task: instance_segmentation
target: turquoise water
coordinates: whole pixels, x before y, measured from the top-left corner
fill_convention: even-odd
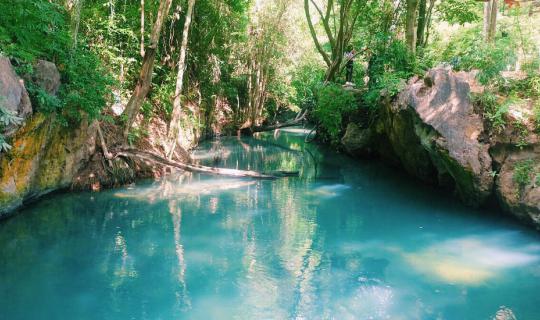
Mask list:
[[[262,171],[281,170],[300,170],[300,177],[263,181],[184,174],[159,181],[142,182],[129,187],[96,193],[55,194],[29,206],[18,215],[0,223],[0,319],[491,319],[502,305],[509,307],[518,319],[540,319],[540,238],[537,233],[487,211],[477,211],[462,206],[452,196],[421,185],[391,168],[373,162],[359,162],[312,145],[304,145],[304,132],[298,128],[248,139],[226,138],[204,144],[194,157],[203,163]]]

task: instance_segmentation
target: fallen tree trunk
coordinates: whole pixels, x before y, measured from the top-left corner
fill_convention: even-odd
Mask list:
[[[305,112],[299,112],[295,119],[281,123],[279,123],[271,125],[261,126],[257,126],[242,128],[239,131],[240,134],[249,135],[258,132],[272,131],[277,129],[294,126],[301,124],[304,120],[307,113],[307,109]]]
[[[137,158],[159,164],[164,166],[168,166],[192,172],[196,172],[208,174],[229,176],[234,177],[248,177],[260,179],[276,179],[278,176],[266,174],[254,171],[223,168],[209,167],[200,165],[188,164],[166,159],[154,153],[130,148],[122,148],[114,152],[114,157]]]

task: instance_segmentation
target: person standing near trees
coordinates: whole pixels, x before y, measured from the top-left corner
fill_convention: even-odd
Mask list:
[[[354,86],[354,83],[352,83],[354,59],[356,52],[352,47],[353,46],[349,46],[347,52],[345,53],[346,67],[346,81],[345,86]]]

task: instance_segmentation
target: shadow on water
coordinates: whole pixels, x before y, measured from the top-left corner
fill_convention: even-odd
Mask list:
[[[491,319],[502,304],[510,307],[519,319],[539,319],[540,238],[535,232],[487,211],[466,208],[449,195],[417,183],[398,171],[372,161],[355,161],[314,144],[305,144],[305,131],[294,128],[248,138],[224,138],[202,144],[193,157],[202,164],[261,171],[288,170],[299,171],[300,176],[268,181],[203,176],[189,173],[180,174],[158,181],[141,182],[134,186],[97,193],[56,194],[29,206],[19,215],[0,224],[0,319],[72,318],[81,319],[377,319]]]

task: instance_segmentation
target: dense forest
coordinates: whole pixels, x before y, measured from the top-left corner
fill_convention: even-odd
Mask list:
[[[540,0],[0,0],[0,319],[492,319],[503,320],[540,319],[540,70]]]
[[[187,141],[218,134],[229,134],[238,129],[287,120],[302,110],[308,110],[308,119],[318,125],[320,138],[331,143],[337,143],[344,128],[344,117],[360,108],[376,109],[383,94],[393,95],[402,89],[406,80],[440,64],[450,65],[456,70],[479,70],[478,79],[489,88],[479,99],[485,103],[487,116],[497,125],[503,125],[504,103],[493,103],[494,95],[503,95],[512,99],[538,99],[540,83],[539,66],[538,4],[533,1],[402,1],[226,1],[195,0],[189,1],[51,0],[23,1],[1,1],[0,48],[3,55],[9,57],[18,74],[24,79],[36,112],[54,116],[59,126],[75,126],[82,120],[106,122],[123,128],[123,139],[134,145],[149,135],[149,126],[157,121],[167,129],[160,146],[168,150],[180,139],[185,148],[191,146]],[[55,63],[61,75],[62,86],[54,95],[33,83],[33,67],[40,58]],[[354,82],[358,91],[350,92],[341,88],[345,75],[345,52],[355,49]],[[21,120],[2,107],[2,126]],[[521,72],[525,75],[516,80],[503,77],[505,71]],[[3,151],[10,149],[8,140],[2,140]],[[536,103],[537,124],[540,112]]]

